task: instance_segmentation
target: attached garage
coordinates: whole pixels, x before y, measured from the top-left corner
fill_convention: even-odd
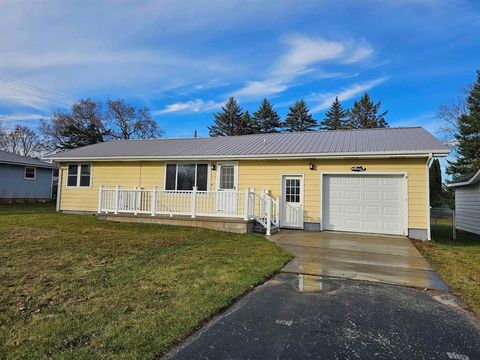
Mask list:
[[[328,230],[398,235],[407,235],[407,217],[408,211],[406,178],[404,174],[322,174],[322,205],[323,229]]]

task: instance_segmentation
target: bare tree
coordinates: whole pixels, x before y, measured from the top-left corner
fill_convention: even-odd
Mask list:
[[[96,102],[90,99],[82,99],[78,102],[73,104],[70,112],[58,111],[53,113],[49,120],[43,120],[41,126],[41,130],[49,140],[53,143],[55,148],[60,149],[70,149],[102,142],[108,139],[111,133],[109,129],[105,127],[103,110],[101,102]]]
[[[5,151],[19,155],[33,157],[40,157],[47,149],[42,137],[33,130],[26,126],[16,125],[12,131],[4,130],[0,132],[0,148]]]
[[[440,105],[437,112],[437,117],[443,121],[443,126],[440,127],[439,132],[444,143],[451,148],[455,148],[456,141],[455,139],[455,135],[458,131],[458,119],[463,115],[468,113],[468,109],[466,101],[466,96],[469,92],[472,86],[470,85],[461,90],[465,96],[459,96],[450,102],[446,103]]]
[[[121,139],[131,139],[135,138],[146,139],[159,137],[163,135],[163,131],[159,129],[158,125],[152,118],[147,107],[137,108],[132,105],[126,104],[124,100],[119,99],[117,100],[109,100],[107,104],[108,110],[107,108],[106,118],[112,129],[111,134],[114,138]]]

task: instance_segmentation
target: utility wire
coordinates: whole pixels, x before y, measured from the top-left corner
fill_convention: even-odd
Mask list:
[[[17,91],[33,96],[38,97],[43,99],[61,104],[68,107],[71,105],[55,99],[54,99],[44,96],[26,91],[22,89],[19,89],[13,88],[3,85],[0,84],[0,88],[1,87],[15,91]]]
[[[26,87],[42,92],[60,97],[66,99],[64,100],[68,100],[68,97],[62,94],[43,88],[30,84],[25,82],[12,79],[2,76],[0,76],[0,81],[2,81],[12,83],[17,85]]]

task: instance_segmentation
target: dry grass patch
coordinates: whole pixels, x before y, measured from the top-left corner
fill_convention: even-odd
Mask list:
[[[432,224],[432,237],[433,241],[429,242],[416,241],[415,244],[419,250],[427,259],[435,269],[442,277],[454,293],[456,295],[475,312],[477,316],[480,316],[480,237],[474,236],[470,234],[459,232],[456,240],[452,240],[452,233],[451,224],[445,220],[436,224]]]

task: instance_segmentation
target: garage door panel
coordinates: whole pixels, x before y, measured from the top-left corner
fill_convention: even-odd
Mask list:
[[[403,187],[403,176],[391,175],[325,175],[323,183],[323,229],[328,230],[394,234],[403,234],[406,221],[403,209],[404,204]]]

